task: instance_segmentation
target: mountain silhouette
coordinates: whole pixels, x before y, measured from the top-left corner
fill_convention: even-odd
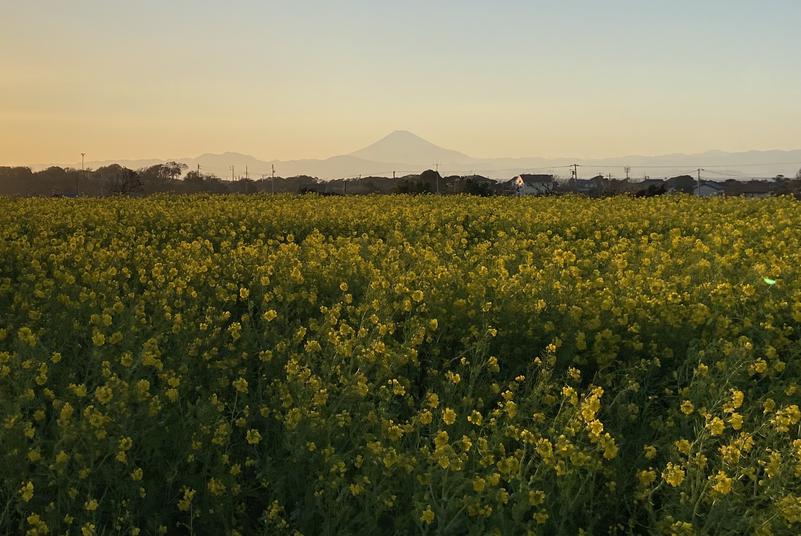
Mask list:
[[[196,170],[199,165],[202,172],[228,179],[233,175],[237,178],[247,176],[253,179],[271,175],[274,165],[277,176],[309,175],[324,179],[364,176],[388,176],[418,173],[438,165],[441,175],[463,175],[478,174],[497,179],[508,179],[520,173],[550,173],[568,177],[567,165],[580,162],[579,175],[587,177],[599,174],[625,177],[624,166],[630,166],[632,179],[639,179],[645,176],[664,177],[689,173],[699,167],[706,168],[705,176],[716,179],[731,178],[772,177],[779,174],[793,177],[801,166],[801,150],[789,151],[777,150],[730,153],[718,150],[695,154],[673,154],[649,156],[631,155],[622,157],[586,159],[575,157],[553,158],[532,157],[514,158],[476,158],[457,151],[440,147],[408,131],[398,130],[355,152],[323,159],[275,160],[261,160],[250,155],[235,152],[207,153],[194,157],[166,159],[186,163],[189,170]],[[94,169],[114,163],[133,169],[137,169],[164,162],[160,159],[89,161],[86,166]],[[49,166],[32,166],[38,170]],[[79,162],[72,167],[81,167]]]
[[[442,148],[408,131],[400,130],[391,133],[380,140],[360,150],[349,154],[355,157],[375,162],[390,163],[404,163],[425,166],[431,166],[436,164],[449,165],[457,165],[473,163],[477,160],[457,151]]]

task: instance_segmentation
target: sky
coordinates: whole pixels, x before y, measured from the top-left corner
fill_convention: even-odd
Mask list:
[[[322,158],[355,151],[396,129],[409,130],[437,144],[478,157],[529,156],[603,156],[801,148],[801,3],[797,0],[483,0],[339,0],[124,1],[120,0],[0,0],[0,164],[79,163],[81,151],[91,160],[188,157],[207,152],[239,151],[264,159]]]

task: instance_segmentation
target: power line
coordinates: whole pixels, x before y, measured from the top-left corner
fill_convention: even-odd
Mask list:
[[[631,168],[638,169],[674,168],[678,167],[682,167],[693,164],[684,163],[666,164],[658,164],[626,165],[622,164],[602,165],[592,165],[597,168],[613,168],[630,166]],[[801,165],[801,162],[767,162],[763,163],[745,163],[741,164],[737,163],[723,164],[704,164],[704,168],[715,167],[719,168],[736,167],[748,167],[763,166],[786,165],[793,165],[791,166]]]
[[[801,161],[797,162],[776,162],[732,164],[704,164],[689,168],[692,164],[684,162],[655,164],[626,164],[622,163],[614,164],[570,164],[536,167],[511,167],[470,169],[471,174],[493,173],[500,174],[504,172],[517,174],[524,173],[550,172],[551,174],[556,175],[557,170],[571,169],[571,177],[578,177],[578,167],[594,167],[599,170],[604,169],[623,169],[629,179],[635,170],[640,173],[650,170],[669,169],[674,173],[680,175],[695,175],[699,167],[718,176],[732,176],[742,178],[751,178],[750,175],[730,169],[737,167],[772,166],[801,166]],[[420,168],[412,169],[378,170],[360,173],[363,176],[367,176],[398,179],[401,174],[417,174],[421,172]],[[434,163],[434,168],[438,173],[439,163]],[[459,173],[464,170],[454,168],[453,173]],[[717,171],[709,168],[717,168],[722,171]]]
[[[727,177],[733,175],[743,178],[751,178],[747,175],[739,172],[734,171],[722,172],[709,169],[706,169],[707,172],[710,173],[721,176]]]

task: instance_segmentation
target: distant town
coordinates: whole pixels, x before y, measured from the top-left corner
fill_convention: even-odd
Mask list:
[[[623,195],[645,197],[674,193],[684,193],[703,197],[728,196],[763,197],[778,195],[801,195],[801,170],[793,177],[777,176],[771,179],[740,180],[736,179],[710,180],[704,178],[700,169],[696,176],[688,175],[661,178],[621,179],[600,175],[585,179],[578,178],[574,168],[570,178],[561,178],[551,174],[521,174],[506,180],[498,180],[479,175],[455,175],[443,176],[435,170],[395,177],[370,176],[325,180],[306,175],[287,177],[273,176],[257,179],[243,178],[225,179],[196,170],[187,171],[187,166],[174,161],[134,170],[115,163],[95,169],[74,169],[53,166],[36,172],[26,167],[0,167],[0,196],[58,196],[71,197],[123,195],[139,196],[160,193],[190,194],[195,193],[234,194],[279,193],[334,195],[406,194],[477,195],[538,196],[574,194],[592,197]]]

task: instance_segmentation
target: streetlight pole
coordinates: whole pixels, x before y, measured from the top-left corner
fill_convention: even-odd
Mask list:
[[[701,197],[701,172],[705,170],[702,168],[698,168],[697,171],[697,196]]]
[[[85,152],[81,152],[81,176],[85,175]],[[75,192],[76,198],[79,194],[79,179],[77,176],[76,178]]]

